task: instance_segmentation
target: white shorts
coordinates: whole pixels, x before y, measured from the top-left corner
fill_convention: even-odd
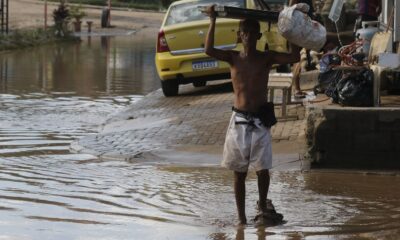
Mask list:
[[[241,172],[247,172],[249,168],[258,171],[272,168],[272,157],[271,136],[270,129],[265,127],[258,118],[247,117],[240,113],[233,112],[227,131],[223,154],[223,159],[221,165],[222,166],[234,171]]]

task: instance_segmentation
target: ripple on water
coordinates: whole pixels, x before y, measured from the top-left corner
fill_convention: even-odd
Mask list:
[[[0,99],[5,99],[0,107],[3,114],[0,125],[0,236],[23,234],[29,239],[41,239],[44,235],[56,239],[76,239],[84,233],[90,238],[128,239],[138,235],[140,239],[208,239],[305,238],[315,239],[368,238],[384,238],[400,233],[399,177],[395,176],[310,172],[273,172],[269,197],[273,199],[276,209],[283,213],[287,222],[283,225],[257,229],[252,224],[243,230],[234,228],[236,217],[231,173],[216,167],[180,167],[167,164],[150,164],[101,159],[85,154],[72,154],[68,151],[70,142],[82,136],[86,136],[96,131],[97,124],[101,123],[105,117],[127,104],[124,97],[96,100],[78,97],[64,98],[60,93],[56,99],[39,94],[29,100],[18,97],[0,95]],[[249,219],[256,214],[257,187],[255,174],[249,174],[247,184],[247,215]]]
[[[169,224],[180,226],[196,226],[200,227],[213,226],[229,236],[235,236],[235,230],[231,228],[235,223],[236,216],[231,183],[232,174],[217,168],[207,168],[140,165],[125,162],[105,160],[90,162],[91,156],[70,155],[71,161],[68,161],[68,155],[55,155],[46,159],[39,156],[22,158],[6,158],[2,160],[0,198],[8,203],[0,205],[2,211],[19,212],[25,217],[33,221],[45,221],[92,225],[104,224],[109,225],[121,224],[126,227],[139,227],[145,222],[161,226]],[[369,193],[365,196],[363,190],[359,189],[351,194],[342,191],[339,187],[323,188],[323,182],[332,177],[343,177],[339,174],[302,173],[296,172],[273,172],[270,194],[278,210],[284,214],[287,224],[264,229],[264,234],[273,234],[277,236],[289,236],[299,232],[303,236],[313,238],[328,236],[336,238],[343,236],[372,236],[377,232],[394,233],[399,226],[400,206],[391,197],[391,201],[379,201]],[[256,176],[250,173],[247,184],[247,213],[249,217],[256,215],[255,204],[257,199]],[[248,236],[262,234],[251,227],[244,234]],[[336,184],[344,189],[352,187],[342,182]],[[33,205],[42,211],[31,211]],[[393,178],[389,176],[386,181],[393,182]],[[386,190],[379,193],[385,195]],[[360,179],[358,174],[355,178]]]

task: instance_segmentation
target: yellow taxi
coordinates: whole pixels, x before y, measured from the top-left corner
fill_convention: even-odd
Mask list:
[[[210,21],[199,9],[198,6],[208,6],[213,4],[253,9],[261,9],[262,5],[261,1],[268,4],[268,0],[183,0],[172,3],[167,11],[158,35],[155,60],[157,72],[160,78],[163,92],[165,96],[174,96],[178,94],[180,84],[186,84],[191,83],[196,87],[205,86],[207,81],[223,79],[230,79],[230,74],[229,65],[225,62],[219,61],[208,56],[204,52],[204,44]],[[242,44],[238,43],[237,33],[239,25],[239,20],[224,18],[217,18],[215,37],[215,47],[228,50],[242,50]],[[261,22],[261,27],[262,37],[258,42],[256,47],[260,50],[264,50],[267,42],[269,49],[279,51],[287,51],[287,41],[278,33],[276,24],[270,24],[265,22]],[[271,0],[271,5],[282,9],[286,1],[284,0]]]

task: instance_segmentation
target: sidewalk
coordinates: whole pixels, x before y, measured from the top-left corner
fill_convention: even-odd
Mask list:
[[[98,134],[82,138],[72,144],[71,149],[75,152],[92,154],[105,159],[123,159],[129,161],[136,161],[141,158],[149,160],[160,157],[169,161],[182,161],[187,158],[187,163],[200,164],[219,164],[227,126],[231,115],[231,108],[233,101],[232,85],[228,82],[210,82],[208,86],[201,88],[195,88],[191,85],[180,86],[180,96],[168,98],[164,97],[161,90],[154,91],[122,112],[110,118],[102,127]],[[303,144],[306,124],[304,117],[305,111],[303,105],[290,105],[288,111],[289,115],[297,115],[299,120],[291,121],[280,121],[272,129],[274,152],[274,159],[283,159],[288,162],[297,162],[294,168],[298,169],[302,164],[299,158],[299,145]],[[276,107],[276,115],[280,116],[280,109]],[[282,165],[281,161],[275,165]]]
[[[101,18],[104,7],[88,5],[82,5],[83,8],[87,15],[82,20],[82,35],[89,35],[88,32],[87,21],[93,21],[91,36],[106,35],[128,35],[134,32],[140,32],[154,38],[156,37],[160,26],[164,17],[164,12],[145,11],[143,10],[123,8],[116,8],[112,7],[111,14],[111,28],[101,28]],[[11,30],[32,28],[42,28],[44,25],[44,2],[39,0],[14,0],[9,2],[9,27]],[[47,22],[48,26],[52,26],[54,24],[52,14],[54,10],[58,7],[59,2],[47,2]],[[70,23],[71,31],[72,29],[72,23]]]

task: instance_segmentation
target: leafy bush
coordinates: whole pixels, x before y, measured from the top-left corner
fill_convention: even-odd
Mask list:
[[[67,34],[67,25],[70,19],[70,13],[68,7],[64,2],[65,1],[60,1],[58,8],[56,8],[53,12],[53,19],[54,19],[56,35],[59,36],[63,36]]]
[[[81,5],[73,5],[75,6],[71,6],[70,11],[70,16],[74,18],[76,22],[78,22],[84,17],[87,15],[85,11],[84,12]]]
[[[54,27],[44,30],[41,28],[36,29],[18,30],[9,33],[4,35],[0,34],[0,51],[17,49],[36,46],[55,42],[72,41],[79,41],[79,38],[70,35],[66,35],[62,37],[55,35],[55,31]]]
[[[63,2],[65,1],[61,1],[58,7],[53,12],[53,16],[54,22],[64,22],[69,20],[70,16],[69,10],[67,5]]]

